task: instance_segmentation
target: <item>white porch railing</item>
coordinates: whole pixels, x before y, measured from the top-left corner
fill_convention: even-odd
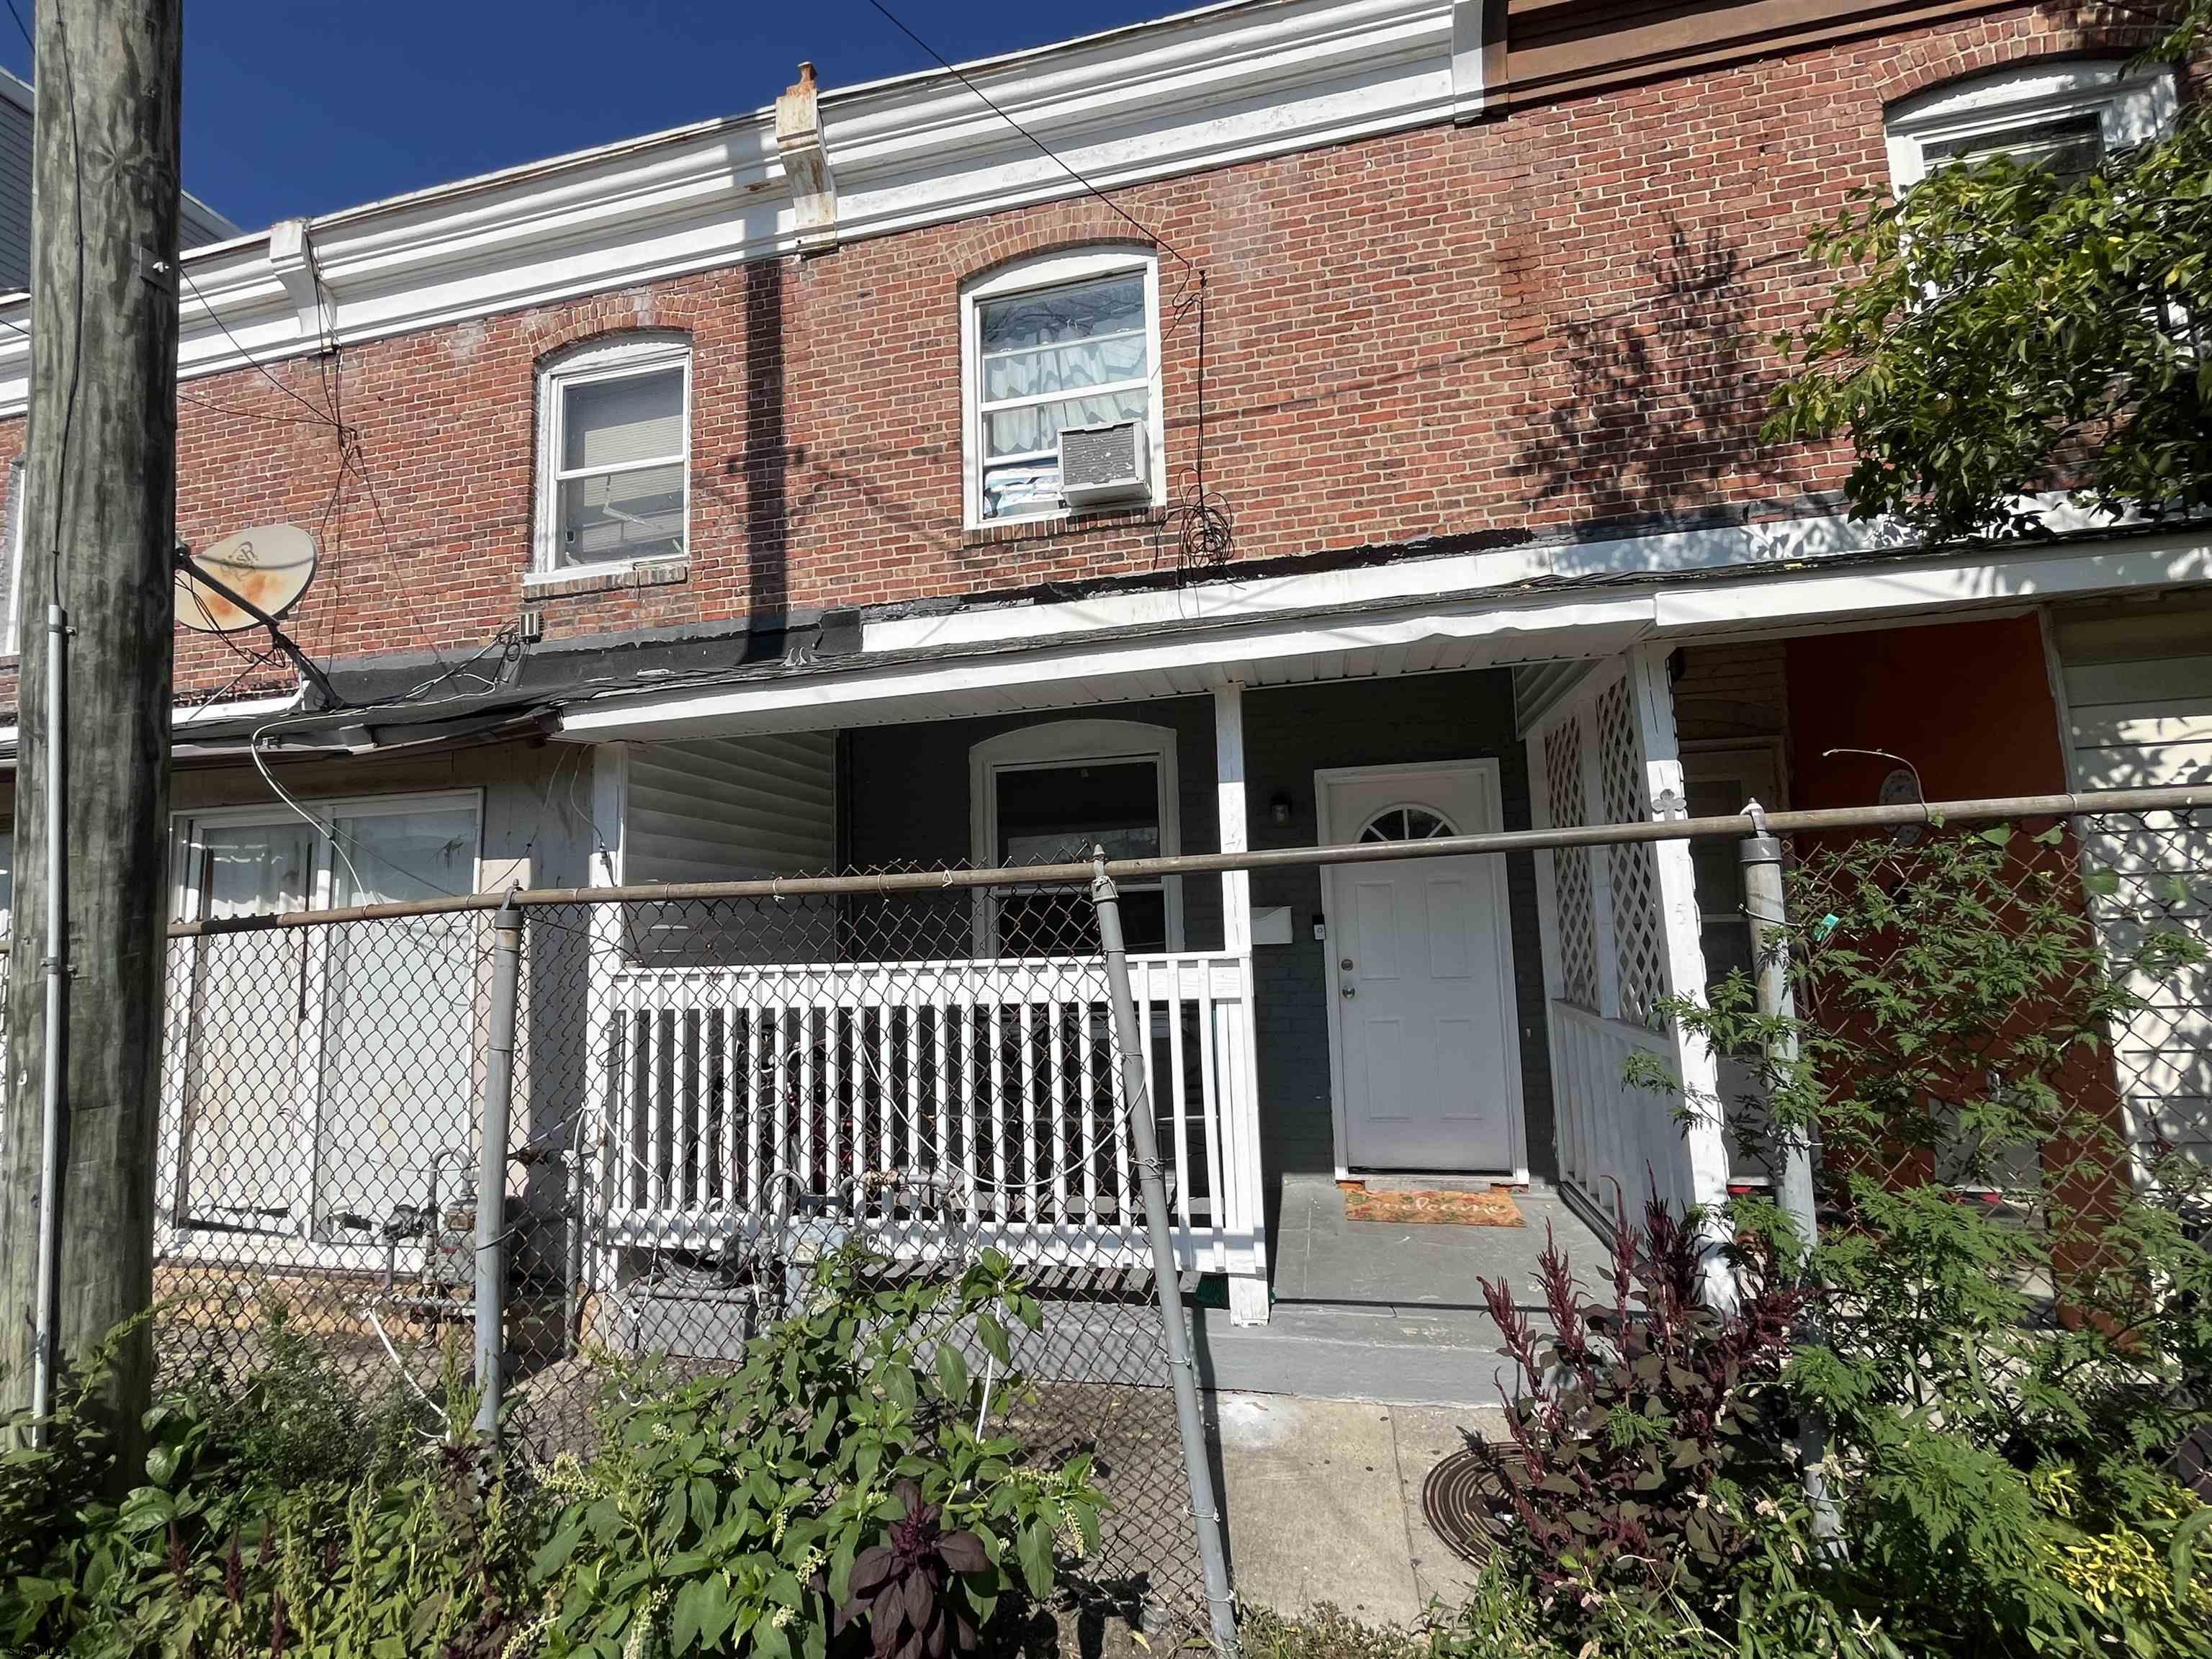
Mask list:
[[[715,1251],[787,1214],[867,1217],[870,1238],[915,1259],[992,1242],[1023,1264],[1146,1262],[1145,1221],[1118,1082],[1120,1062],[1102,965],[1095,958],[1028,958],[1001,961],[616,968],[610,977],[605,1096],[610,1132],[607,1222],[611,1243]],[[1248,960],[1230,953],[1186,953],[1130,958],[1179,1255],[1184,1267],[1228,1272],[1240,1240],[1249,1255],[1259,1182],[1240,1137],[1223,1133],[1230,1106],[1250,1084]]]
[[[1679,1112],[1681,1096],[1631,1085],[1624,1077],[1630,1058],[1639,1052],[1658,1056],[1674,1070],[1676,1044],[1670,1036],[1601,1016],[1571,1003],[1554,1000],[1552,1004],[1558,1144],[1563,1175],[1610,1213],[1618,1194],[1635,1218],[1653,1190],[1679,1209],[1692,1201]]]

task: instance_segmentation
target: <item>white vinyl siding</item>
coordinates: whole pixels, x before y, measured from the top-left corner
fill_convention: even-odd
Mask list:
[[[2212,607],[2185,607],[2172,598],[2158,607],[2111,607],[2057,621],[2055,633],[2067,711],[2069,757],[2075,788],[2090,790],[2212,783]],[[2212,966],[2202,963],[2161,983],[2137,987],[2149,1002],[2115,1038],[2115,1062],[2139,1146],[2160,1139],[2212,1160]],[[2083,853],[2090,866],[2111,871],[2118,889],[2093,901],[2100,934],[2117,955],[2130,952],[2140,941],[2145,917],[2156,915],[2212,946],[2212,830],[2202,816],[2166,812],[2090,819]]]
[[[8,76],[8,84],[0,90],[0,292],[21,293],[28,290],[31,240],[33,115],[27,88],[18,92],[21,83]]]
[[[797,733],[636,744],[629,750],[627,806],[623,831],[624,879],[631,884],[746,880],[829,872],[836,866],[836,738],[832,732]],[[836,958],[832,907],[811,901],[780,913],[759,908],[681,904],[647,907],[634,918],[635,947],[645,960],[830,961]]]

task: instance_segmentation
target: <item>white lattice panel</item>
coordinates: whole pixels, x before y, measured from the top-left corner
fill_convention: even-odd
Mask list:
[[[1653,1006],[1664,991],[1664,948],[1658,902],[1656,858],[1650,843],[1614,845],[1605,849],[1611,889],[1613,928],[1621,1018],[1639,1024],[1650,1022]],[[1641,822],[1650,815],[1643,785],[1639,747],[1628,684],[1625,678],[1608,686],[1596,699],[1595,712],[1603,803],[1607,818],[1613,823]]]
[[[1563,999],[1595,1012],[1599,1008],[1599,982],[1589,849],[1571,847],[1553,852],[1556,932],[1560,955]],[[1587,821],[1582,780],[1582,749],[1579,716],[1571,714],[1562,718],[1544,735],[1544,761],[1551,823],[1555,829],[1583,825]]]

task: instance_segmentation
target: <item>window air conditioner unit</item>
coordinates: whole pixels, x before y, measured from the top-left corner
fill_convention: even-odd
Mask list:
[[[1151,500],[1150,447],[1145,423],[1139,421],[1063,428],[1058,436],[1061,494],[1064,504],[1072,510]]]

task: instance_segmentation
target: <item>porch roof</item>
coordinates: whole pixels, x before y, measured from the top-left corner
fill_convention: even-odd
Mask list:
[[[902,723],[1196,695],[1227,680],[1259,687],[1609,657],[1643,640],[1886,624],[1911,613],[2014,611],[2042,599],[2205,580],[2212,569],[2203,530],[1946,554],[1863,546],[1697,569],[1552,558],[1515,580],[1491,552],[1272,582],[1219,581],[1164,593],[1134,593],[866,622],[858,651],[817,657],[806,652],[675,685],[606,690],[568,702],[559,716],[559,735],[578,740],[659,739]]]

